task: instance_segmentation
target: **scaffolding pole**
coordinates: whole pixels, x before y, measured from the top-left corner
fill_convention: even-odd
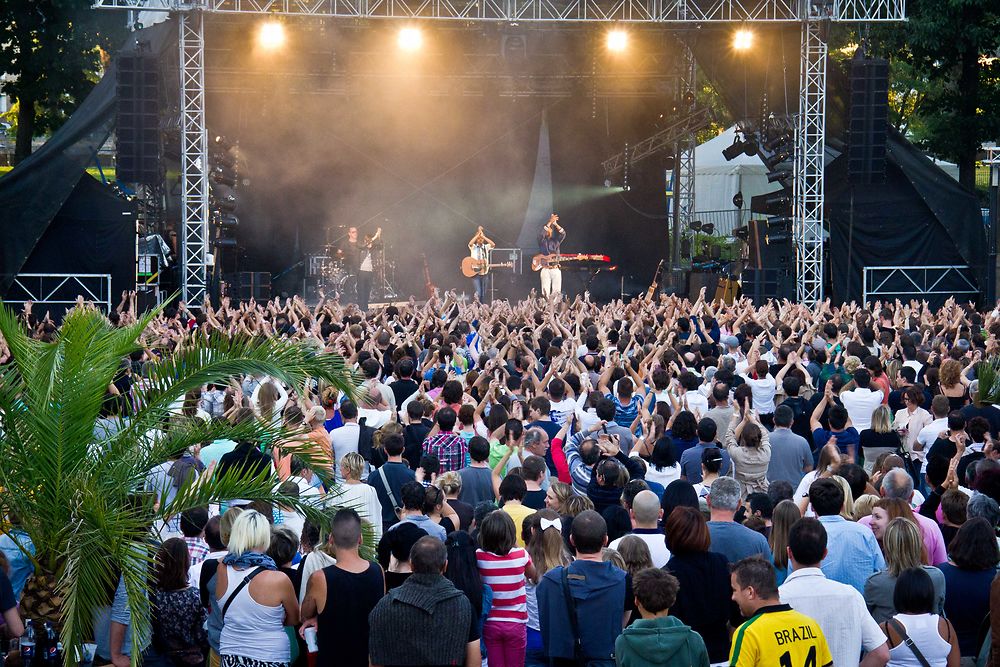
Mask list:
[[[826,33],[829,22],[808,12],[815,7],[805,3],[807,15],[803,17],[802,28],[800,73],[799,110],[795,126],[795,143],[793,197],[793,231],[796,259],[797,301],[808,306],[823,301],[823,254],[824,160],[827,52]]]
[[[204,62],[205,47],[204,30],[204,13],[199,10],[179,12],[179,53],[181,65],[181,89],[182,111],[181,115],[182,165],[182,241],[181,290],[182,298],[191,308],[200,308],[204,303],[208,290],[209,183],[208,144],[205,109]]]

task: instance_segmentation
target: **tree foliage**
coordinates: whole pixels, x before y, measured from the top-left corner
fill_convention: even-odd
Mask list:
[[[3,83],[3,91],[18,102],[15,160],[20,160],[30,154],[32,137],[58,128],[89,92],[98,78],[104,53],[124,37],[124,27],[120,13],[94,11],[89,0],[3,0],[0,4],[0,72],[8,73],[10,80]]]
[[[1000,4],[995,0],[907,0],[907,23],[877,27],[871,31],[868,54],[888,57],[892,63],[890,99],[892,122],[919,145],[933,154],[956,162],[960,170],[960,181],[971,190],[974,186],[976,155],[982,142],[1000,138],[1000,58]]]

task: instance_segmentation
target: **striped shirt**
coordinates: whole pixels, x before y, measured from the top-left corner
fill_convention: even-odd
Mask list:
[[[493,604],[486,621],[527,623],[528,619],[525,580],[525,567],[531,562],[528,553],[522,548],[515,548],[503,556],[477,549],[476,555],[478,568],[484,583],[490,586],[494,594]]]

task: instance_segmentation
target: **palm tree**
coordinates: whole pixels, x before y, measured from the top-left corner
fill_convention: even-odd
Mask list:
[[[976,366],[975,370],[978,381],[978,396],[981,403],[1000,405],[1000,357],[993,357],[980,361]]]
[[[177,491],[175,498],[162,506],[142,491],[150,470],[189,447],[216,439],[274,442],[289,438],[291,432],[260,421],[239,425],[178,419],[172,407],[190,390],[249,373],[264,373],[295,387],[314,377],[353,395],[355,381],[340,356],[321,353],[316,346],[269,337],[234,338],[191,336],[172,354],[145,366],[145,380],[133,387],[137,405],[118,424],[117,433],[102,432],[95,443],[95,424],[124,357],[143,348],[142,336],[159,311],[150,312],[128,327],[116,328],[94,308],[78,307],[68,313],[54,341],[45,343],[30,339],[13,312],[0,302],[0,333],[11,351],[12,363],[0,368],[0,516],[15,516],[35,546],[35,575],[25,590],[23,606],[30,618],[51,620],[60,628],[67,661],[76,663],[75,648],[93,636],[95,610],[110,604],[120,575],[125,582],[133,624],[133,656],[139,655],[139,641],[149,631],[148,578],[150,525],[188,509],[235,498],[273,502],[293,507],[319,521],[321,510],[277,493],[276,475],[239,470],[187,480]],[[330,474],[308,450],[298,452],[324,478]]]

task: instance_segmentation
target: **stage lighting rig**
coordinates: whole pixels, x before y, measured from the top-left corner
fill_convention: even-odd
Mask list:
[[[791,170],[785,169],[781,169],[779,170],[769,171],[766,175],[768,183],[781,182],[786,185],[792,175]]]
[[[609,51],[617,53],[620,53],[625,51],[628,45],[628,33],[621,29],[612,29],[607,33],[606,44]]]
[[[264,49],[271,51],[276,50],[284,46],[286,41],[286,37],[284,25],[278,19],[268,19],[261,23],[258,29],[257,36],[258,45]]]
[[[731,161],[741,154],[752,156],[756,155],[758,151],[758,145],[756,139],[750,134],[746,132],[742,132],[737,134],[732,145],[722,151],[723,156],[727,161]]]
[[[742,51],[748,50],[753,46],[754,38],[754,34],[752,30],[745,28],[741,28],[734,33],[732,45],[735,50]]]
[[[399,30],[397,37],[397,45],[400,50],[411,53],[418,51],[422,47],[423,41],[422,33],[419,28],[413,27],[405,27]]]
[[[234,170],[228,169],[221,165],[216,165],[212,170],[210,176],[212,182],[230,187],[236,187],[238,181]]]

